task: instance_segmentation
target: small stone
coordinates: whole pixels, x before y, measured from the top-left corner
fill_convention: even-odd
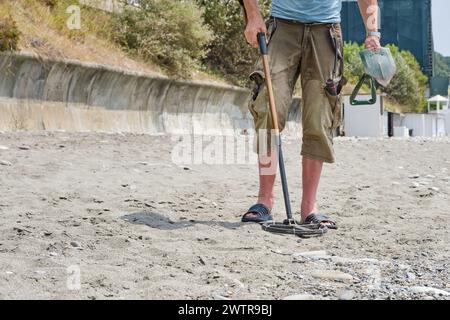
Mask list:
[[[56,256],[59,255],[55,252],[49,252],[49,255],[52,256]]]
[[[283,298],[283,300],[319,300],[323,297],[319,296],[317,296],[310,294],[306,294],[306,293],[304,294],[297,294],[288,296]]]
[[[440,191],[440,189],[436,187],[430,187],[429,189],[436,192]]]
[[[412,286],[414,287],[410,287],[409,290],[416,293],[426,293],[438,295],[449,296],[450,294],[450,292],[443,290],[431,287],[419,286]]]
[[[354,292],[351,290],[343,290],[339,293],[338,298],[340,300],[352,300],[354,296]]]
[[[432,179],[436,178],[436,176],[429,174],[425,176],[427,177],[426,178]]]
[[[407,272],[406,275],[407,278],[411,280],[415,280],[416,279],[416,275],[415,274],[411,272]]]
[[[77,248],[82,246],[81,245],[79,242],[73,241],[69,243],[72,244],[70,245]]]
[[[294,257],[303,257],[308,258],[314,260],[325,259],[329,259],[330,257],[327,253],[327,252],[322,250],[320,251],[311,251],[296,253],[293,254]]]
[[[418,174],[412,174],[414,175],[410,175],[408,178],[412,179],[416,179],[420,177],[420,175]]]
[[[316,270],[318,271],[314,271],[311,275],[315,278],[326,279],[340,281],[352,281],[354,277],[350,275],[336,270]]]
[[[183,170],[187,171],[191,169],[188,167],[183,167]]]
[[[13,165],[12,164],[11,162],[4,160],[0,160],[0,165],[9,166]]]
[[[52,232],[50,232],[46,231],[45,233],[44,231],[44,236],[48,236],[52,235]]]
[[[9,148],[5,146],[1,145],[0,146],[0,150],[8,150]]]
[[[31,148],[28,146],[19,146],[19,149],[22,150],[28,150]]]
[[[201,256],[198,257],[200,264],[205,265],[206,265],[205,261],[204,260]]]

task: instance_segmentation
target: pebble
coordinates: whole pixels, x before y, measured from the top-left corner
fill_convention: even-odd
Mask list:
[[[31,148],[27,146],[19,146],[19,149],[22,150],[28,150]]]
[[[407,278],[411,280],[415,280],[416,279],[416,275],[415,274],[411,272],[407,272],[406,275]]]
[[[9,166],[13,165],[12,164],[11,162],[4,160],[0,160],[0,165]]]
[[[55,252],[49,252],[49,255],[52,256],[56,256],[59,255]]]
[[[341,281],[352,281],[354,277],[349,274],[345,273],[335,270],[318,270],[311,273],[311,274],[314,278],[325,279]]]
[[[408,178],[412,179],[416,179],[420,177],[420,175],[418,174],[412,174],[414,175],[410,175]]]
[[[0,150],[8,150],[9,148],[5,146],[1,145],[0,146]]]
[[[409,290],[416,293],[432,293],[432,294],[448,296],[450,295],[450,292],[443,290],[431,287],[419,286],[412,286],[414,287],[410,287]]]
[[[319,300],[323,297],[319,296],[317,296],[310,294],[294,294],[296,295],[291,295],[283,298],[283,300]]]
[[[431,187],[428,189],[438,192],[440,189],[436,187]]]
[[[352,300],[354,297],[354,292],[351,290],[342,290],[338,295],[338,299],[341,300]]]
[[[308,258],[314,260],[325,259],[329,259],[330,257],[327,253],[327,252],[322,250],[320,251],[311,251],[296,253],[293,254],[294,257],[303,257]]]
[[[70,245],[77,248],[82,246],[81,245],[79,242],[73,241],[69,243],[72,244]]]

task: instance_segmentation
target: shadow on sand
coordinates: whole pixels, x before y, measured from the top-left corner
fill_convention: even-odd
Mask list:
[[[120,218],[126,221],[135,224],[141,224],[146,225],[152,228],[163,230],[173,230],[190,227],[199,224],[210,226],[220,226],[229,229],[236,229],[244,225],[243,223],[239,222],[214,221],[210,220],[206,221],[198,220],[190,219],[192,220],[184,220],[174,221],[160,213],[155,212],[151,211],[141,211],[125,215]]]

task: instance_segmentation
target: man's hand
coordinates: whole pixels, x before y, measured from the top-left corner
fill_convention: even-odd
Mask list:
[[[262,17],[259,10],[258,5],[256,0],[244,0],[244,4],[247,17],[247,24],[245,32],[245,37],[248,43],[254,47],[258,47],[257,33],[262,32],[267,33],[266,26]]]
[[[381,48],[380,41],[380,39],[376,36],[368,36],[365,41],[365,47],[366,49],[377,50]]]
[[[266,25],[261,17],[253,19],[249,19],[246,27],[245,34],[246,39],[249,44],[256,48],[258,47],[258,45],[257,34],[261,32],[267,33]]]

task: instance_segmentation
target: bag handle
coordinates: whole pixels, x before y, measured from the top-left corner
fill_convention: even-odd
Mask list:
[[[354,106],[359,105],[372,105],[376,103],[377,101],[377,88],[376,81],[370,76],[364,73],[355,87],[350,97],[350,104]],[[367,80],[368,80],[371,91],[371,98],[368,100],[356,100],[356,96],[357,96],[362,86],[365,82]]]

